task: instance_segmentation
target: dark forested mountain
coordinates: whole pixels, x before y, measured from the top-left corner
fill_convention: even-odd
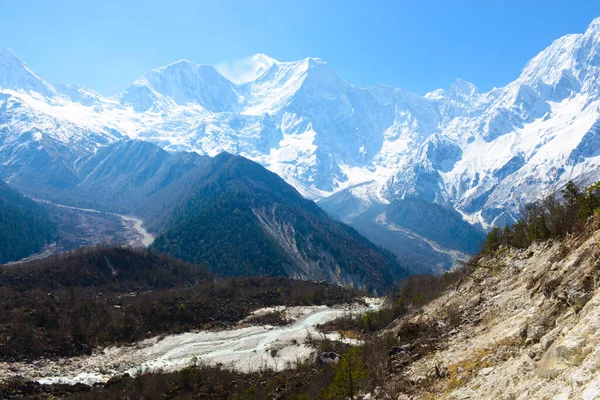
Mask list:
[[[396,279],[405,275],[405,270],[397,264],[394,255],[375,246],[350,227],[332,220],[314,202],[305,199],[292,187],[275,174],[268,171],[261,166],[240,156],[221,154],[215,158],[211,173],[207,174],[192,196],[176,210],[168,229],[155,240],[154,248],[191,262],[204,263],[215,272],[222,275],[285,275],[303,279],[327,280],[346,285],[382,291]]]
[[[453,209],[445,208],[437,204],[414,198],[401,200],[396,200],[390,203],[386,210],[387,221],[410,230],[420,235],[425,236],[444,247],[457,250],[464,253],[473,254],[478,252],[480,243],[484,239],[484,234],[472,225],[466,222],[458,212]]]
[[[32,194],[58,203],[141,216],[147,229],[158,235],[154,248],[191,262],[206,264],[212,271],[222,275],[277,275],[316,280],[326,280],[354,287],[383,290],[395,280],[405,275],[405,270],[399,266],[394,255],[378,248],[350,227],[334,221],[312,201],[304,199],[292,186],[263,167],[242,157],[224,153],[215,157],[201,156],[195,153],[170,153],[151,143],[126,140],[101,148],[93,154],[72,164],[72,180],[55,185],[48,181],[44,184],[19,181],[20,188]]]
[[[96,152],[77,161],[69,164],[69,180],[61,180],[53,178],[43,181],[16,179],[13,184],[26,193],[60,203],[116,212],[151,215],[155,210],[148,210],[144,203],[151,198],[160,198],[160,202],[170,202],[186,196],[185,191],[193,187],[203,168],[211,163],[212,158],[184,152],[174,154],[166,152],[157,146],[146,142],[125,140],[101,148]],[[26,168],[33,174],[41,174],[45,166],[33,163]],[[39,153],[46,154],[49,150],[40,145]],[[56,163],[63,165],[65,160],[57,158]]]
[[[48,214],[44,208],[19,193],[0,180],[0,264],[18,260],[40,251],[46,243],[52,240],[56,227],[50,220]]]
[[[93,198],[102,206],[117,207],[138,214],[143,213],[146,201],[151,198],[161,198],[161,201],[173,200],[186,196],[185,191],[194,185],[202,170],[213,162],[210,157],[184,152],[172,154],[165,151],[159,147],[146,142],[136,141],[123,141],[101,149],[93,156],[82,163],[77,172],[83,178],[74,189],[85,198]],[[96,188],[103,188],[99,193]]]
[[[484,235],[482,230],[466,222],[457,211],[416,198],[410,198],[393,201],[389,204],[380,204],[366,208],[360,201],[350,202],[347,191],[341,191],[319,202],[319,205],[331,215],[351,225],[373,242],[393,251],[401,259],[404,266],[418,273],[440,273],[450,268],[460,259],[465,259],[477,252]]]
[[[39,165],[32,163],[21,166],[12,183],[21,190],[31,195],[62,204],[139,216],[144,220],[146,229],[156,234],[166,233],[157,243],[164,250],[196,262],[208,262],[220,273],[244,274],[251,270],[246,260],[240,264],[240,253],[249,256],[254,251],[261,255],[253,256],[256,272],[269,274],[286,272],[295,276],[319,276],[296,271],[283,265],[298,265],[299,261],[291,264],[281,252],[282,246],[288,249],[282,252],[289,255],[296,252],[294,246],[303,247],[303,243],[289,243],[282,239],[280,244],[274,244],[272,239],[263,242],[265,236],[255,233],[271,229],[269,237],[288,237],[278,233],[283,227],[271,228],[253,214],[262,208],[241,207],[238,203],[249,204],[247,196],[253,192],[272,195],[279,192],[276,202],[302,209],[297,192],[283,180],[269,179],[266,184],[261,174],[236,176],[234,170],[225,175],[231,161],[226,155],[214,158],[191,152],[170,153],[151,143],[133,140],[121,140],[76,159],[51,140],[43,136],[36,148],[28,149],[32,156],[49,161]],[[358,211],[354,217],[341,219],[378,245],[393,250],[404,266],[418,272],[442,272],[465,254],[475,252],[481,238],[476,230],[463,221],[458,213],[439,206],[415,199],[398,201],[363,210],[360,204],[353,204]],[[192,209],[198,212],[191,219],[179,216],[178,223],[188,236],[192,231],[199,233],[198,221],[211,228],[214,221],[231,226],[246,226],[247,230],[232,230],[246,236],[244,243],[233,237],[215,237],[222,230],[209,228],[204,236],[180,238],[184,231],[175,232],[173,217],[175,211],[188,215]],[[342,191],[318,203],[329,214],[340,218],[353,213],[347,209],[346,191]],[[222,244],[229,241],[238,242],[237,251],[222,251]],[[244,213],[231,214],[231,208],[244,210]],[[449,233],[455,228],[460,228],[460,236]],[[188,201],[195,207],[183,212]],[[307,255],[300,264],[306,264],[312,256]],[[279,206],[276,214],[289,212]],[[241,217],[251,216],[252,224]],[[253,167],[259,171],[266,173],[265,168]],[[199,257],[200,247],[204,255]],[[166,227],[172,228],[167,235]]]

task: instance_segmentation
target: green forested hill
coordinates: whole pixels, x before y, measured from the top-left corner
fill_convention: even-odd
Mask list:
[[[12,189],[4,182],[0,180],[0,264],[18,260],[40,251],[47,242],[51,241],[57,227],[50,220],[47,212],[43,207]]]
[[[223,154],[215,158],[215,166],[189,199],[177,209],[167,229],[154,242],[154,248],[191,262],[205,264],[216,274],[237,276],[250,275],[286,275],[304,279],[327,280],[339,283],[383,292],[394,280],[405,275],[405,271],[397,262],[394,255],[375,246],[350,227],[334,221],[312,201],[305,199],[293,188],[275,174],[268,171],[261,166],[242,157]]]
[[[169,153],[150,143],[125,140],[103,148],[93,156],[78,163],[74,171],[77,180],[74,184],[30,194],[61,204],[139,216],[148,230],[158,236],[153,248],[191,262],[205,264],[220,276],[247,276],[254,275],[287,276],[306,280],[329,281],[348,286],[383,291],[406,274],[394,255],[374,245],[350,227],[333,220],[312,201],[305,199],[291,186],[275,174],[261,166],[242,157],[224,153],[215,157],[201,156],[195,153]]]

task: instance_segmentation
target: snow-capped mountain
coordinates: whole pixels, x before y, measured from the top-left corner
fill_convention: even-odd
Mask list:
[[[191,150],[212,156],[222,151],[248,156],[284,178],[306,196],[321,201],[325,209],[344,210],[340,217],[349,222],[374,206],[405,198],[417,198],[459,211],[467,221],[487,226],[511,221],[522,205],[562,186],[568,179],[587,181],[600,179],[600,18],[593,21],[584,33],[560,37],[530,61],[517,79],[505,86],[482,93],[472,84],[458,78],[450,87],[420,96],[384,85],[362,89],[342,80],[325,61],[313,57],[293,62],[281,62],[261,54],[245,60],[247,73],[243,79],[227,79],[217,68],[184,60],[147,72],[122,93],[108,99],[78,85],[53,84],[36,74],[10,50],[0,50],[0,176],[18,181],[35,173],[34,157],[45,157],[50,164],[58,162],[65,171],[100,147],[125,137],[151,141],[170,151]]]

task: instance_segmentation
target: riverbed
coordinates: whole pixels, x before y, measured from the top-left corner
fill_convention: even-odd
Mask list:
[[[267,368],[277,370],[289,368],[312,357],[315,351],[313,344],[320,339],[344,340],[336,334],[324,335],[317,330],[317,325],[336,319],[348,313],[361,313],[381,307],[381,300],[368,298],[366,306],[358,304],[332,307],[320,306],[279,308],[292,323],[285,326],[252,326],[245,322],[240,323],[237,328],[212,331],[196,331],[181,334],[155,337],[127,346],[106,348],[91,355],[53,360],[40,360],[33,363],[0,363],[1,379],[17,375],[45,384],[60,383],[69,384],[82,383],[90,385],[96,383],[105,382],[112,378],[126,373],[133,376],[143,373],[161,371],[176,371],[196,363],[221,364],[226,367],[245,372],[255,371]],[[257,310],[258,313],[270,310]]]
[[[46,200],[33,198],[33,200],[42,203],[51,205],[56,207],[69,209],[87,213],[101,214],[108,215],[120,218],[122,224],[126,232],[128,239],[129,237],[127,244],[134,247],[147,247],[151,245],[156,237],[147,231],[143,225],[143,221],[135,216],[118,214],[116,213],[106,212],[88,208],[81,208],[54,203]]]

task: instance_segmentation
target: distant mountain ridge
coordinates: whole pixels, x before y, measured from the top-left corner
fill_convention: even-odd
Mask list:
[[[39,179],[31,176],[31,160],[40,158],[44,174],[54,171],[68,181],[70,171],[100,148],[126,137],[154,143],[169,151],[192,151],[211,156],[224,151],[254,160],[285,179],[305,196],[319,201],[338,194],[336,204],[347,213],[339,217],[361,229],[355,217],[398,199],[416,198],[458,211],[468,222],[484,227],[511,223],[523,205],[559,188],[571,179],[587,182],[599,179],[600,145],[600,17],[583,33],[560,37],[531,60],[513,82],[482,94],[472,83],[459,79],[447,89],[439,89],[422,96],[384,85],[361,89],[341,79],[325,61],[315,58],[283,63],[263,55],[255,56],[252,80],[235,83],[224,77],[216,68],[184,60],[147,72],[122,93],[108,99],[78,85],[56,85],[44,80],[8,49],[0,53],[0,177],[13,180]]]
[[[144,220],[146,228],[158,235],[152,248],[191,262],[205,265],[214,273],[224,276],[285,276],[307,280],[326,281],[382,293],[394,282],[409,272],[398,263],[395,255],[374,245],[351,228],[333,220],[311,200],[307,200],[281,178],[253,161],[226,153],[214,157],[202,156],[195,153],[169,153],[158,146],[144,141],[123,140],[101,148],[94,154],[78,161],[72,171],[72,179],[66,183],[51,175],[43,182],[19,181],[21,191],[63,204],[140,216]]]

